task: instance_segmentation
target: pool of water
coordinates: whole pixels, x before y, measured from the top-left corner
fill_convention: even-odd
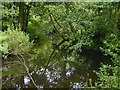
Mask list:
[[[39,70],[33,71],[30,73],[36,84],[38,88],[78,88],[85,87],[91,84],[92,85],[94,86],[95,81],[97,78],[96,74],[92,71],[92,69],[83,67],[82,68],[78,67],[80,68],[76,68],[72,67],[63,74],[61,68],[53,69],[52,70],[46,69],[43,68]],[[27,74],[23,76],[21,76],[20,82],[11,82],[11,84],[6,87],[19,88],[35,88],[35,87],[32,81],[28,75]],[[93,80],[90,82],[88,81]],[[17,79],[16,77],[15,81]]]

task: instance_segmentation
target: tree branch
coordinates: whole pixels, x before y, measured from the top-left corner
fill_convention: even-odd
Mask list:
[[[54,49],[50,55],[50,56],[46,65],[46,68],[48,66],[52,58],[54,53],[55,53],[56,49]],[[57,44],[57,48],[58,47],[64,43],[64,42],[68,40],[63,39],[65,40],[63,40],[59,43]]]
[[[60,33],[58,29],[57,29],[55,25],[51,14],[49,8],[48,10],[50,18],[51,22],[52,20],[53,26],[55,30],[60,36],[62,39],[65,39]]]
[[[23,56],[23,54],[22,56],[19,52],[19,54],[23,60],[23,62],[22,62],[24,66],[26,69],[28,75],[32,81],[34,85],[37,89],[39,89],[36,84],[29,71],[29,69],[26,64],[25,59]],[[20,61],[22,61],[18,55],[17,56]]]
[[[75,32],[75,29],[71,21],[68,22],[68,23],[70,27],[70,30],[73,32]],[[66,14],[67,15],[70,13],[68,12],[69,10],[70,9],[68,4],[66,3],[65,2]]]

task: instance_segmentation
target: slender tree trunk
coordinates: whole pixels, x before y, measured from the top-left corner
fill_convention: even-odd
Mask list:
[[[25,26],[24,26],[27,33],[28,27],[28,23],[30,10],[32,3],[33,2],[29,3],[30,4],[26,5],[26,11],[25,15],[26,13],[25,18]]]
[[[25,9],[25,3],[24,2],[20,2],[19,5],[19,12],[18,23],[22,31],[24,31],[24,21]]]
[[[19,10],[18,23],[22,31],[27,32],[28,24],[29,11],[31,7],[31,5],[30,7],[31,3],[28,5],[27,6],[24,2],[20,2],[19,5]]]

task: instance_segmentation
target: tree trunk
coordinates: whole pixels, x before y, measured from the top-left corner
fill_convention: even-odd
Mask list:
[[[25,7],[25,3],[24,2],[20,2],[19,5],[19,12],[18,23],[22,31],[24,31],[24,21],[25,9],[24,11]]]
[[[31,3],[27,5],[23,2],[20,2],[19,5],[19,12],[18,23],[22,31],[27,32],[28,25],[28,21],[29,11],[31,7],[30,5]]]

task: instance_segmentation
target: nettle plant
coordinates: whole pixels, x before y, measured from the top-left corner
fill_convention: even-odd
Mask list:
[[[27,35],[22,31],[18,29],[15,30],[8,28],[8,30],[3,32],[4,31],[0,31],[1,32],[0,39],[0,43],[1,41],[0,46],[0,51],[3,55],[3,57],[4,57],[10,54],[16,55],[19,54],[24,54],[29,51],[32,45],[31,41],[30,43],[29,40],[29,36]]]
[[[106,38],[107,39],[103,41],[105,45],[103,48],[100,49],[104,52],[105,52],[106,55],[108,55],[112,56],[113,65],[102,65],[102,67],[100,67],[100,72],[99,70],[98,75],[100,78],[100,87],[110,88],[112,87],[116,88],[120,88],[120,40],[119,36],[116,35],[116,34],[112,34]]]

